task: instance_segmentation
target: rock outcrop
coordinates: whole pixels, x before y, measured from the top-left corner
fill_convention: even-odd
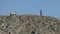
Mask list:
[[[60,20],[53,17],[47,16],[43,16],[31,15],[19,15],[21,16],[13,15],[15,16],[12,15],[10,16],[0,16],[0,34],[60,34]]]

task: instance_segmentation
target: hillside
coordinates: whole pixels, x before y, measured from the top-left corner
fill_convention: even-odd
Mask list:
[[[0,16],[0,34],[60,34],[60,20],[56,18],[49,16],[43,16],[31,15],[18,15],[20,16],[16,15],[12,15],[8,16]]]

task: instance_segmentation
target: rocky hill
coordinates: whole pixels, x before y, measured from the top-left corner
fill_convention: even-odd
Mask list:
[[[0,34],[60,34],[60,20],[53,17],[47,16],[43,16],[31,15],[11,15],[9,16],[0,16]]]

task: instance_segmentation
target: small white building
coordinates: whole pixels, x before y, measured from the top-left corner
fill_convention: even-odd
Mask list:
[[[16,12],[12,11],[11,13],[10,11],[10,16],[13,17],[17,16],[16,15]]]
[[[15,15],[17,13],[13,11],[9,13],[12,15]]]

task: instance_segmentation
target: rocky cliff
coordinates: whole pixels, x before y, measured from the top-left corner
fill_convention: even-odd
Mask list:
[[[31,15],[18,15],[20,16],[15,15],[12,15],[8,16],[0,16],[0,34],[60,34],[60,20],[53,17],[47,16],[43,16]]]

